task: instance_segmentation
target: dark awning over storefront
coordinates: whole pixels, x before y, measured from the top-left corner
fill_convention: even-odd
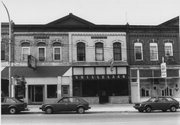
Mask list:
[[[71,67],[69,66],[40,66],[36,68],[38,69],[34,70],[28,67],[24,67],[26,66],[22,67],[16,66],[17,67],[13,67],[11,68],[12,76],[12,77],[15,76],[33,77],[54,77],[61,76]],[[1,75],[1,79],[8,79],[9,71],[7,66],[6,68],[2,70]]]

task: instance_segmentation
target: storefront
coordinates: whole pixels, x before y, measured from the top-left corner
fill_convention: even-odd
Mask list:
[[[40,66],[36,68],[38,69],[33,69],[26,67],[12,67],[12,87],[13,97],[19,98],[23,98],[25,102],[27,102],[29,104],[40,104],[48,102],[52,102],[62,97],[63,96],[68,96],[72,95],[72,91],[70,90],[72,85],[71,74],[73,73],[68,74],[66,73],[70,70],[73,70],[68,66]],[[25,81],[25,85],[23,89],[22,88],[18,83],[17,79],[17,75],[19,78],[23,77]],[[8,68],[5,68],[2,74],[3,77],[8,76]],[[69,87],[66,91],[63,89],[62,90],[63,86],[69,86]],[[64,90],[64,91],[60,91],[63,90]]]
[[[160,68],[156,67],[146,68],[141,67],[143,68],[131,68],[131,88],[132,92],[131,96],[132,102],[137,102],[145,100],[150,97],[163,96],[171,96],[178,99],[179,101],[180,95],[180,89],[179,91],[180,83],[180,79],[179,68],[177,67],[171,68],[173,67],[167,67],[167,77],[163,78],[162,76],[161,78],[161,72]]]
[[[73,67],[73,96],[80,96],[88,100],[88,102],[97,104],[100,103],[129,103],[129,87],[128,82],[127,67],[125,66],[119,66],[113,67],[113,70],[110,69],[112,68],[105,66],[94,67],[88,66],[90,67]]]

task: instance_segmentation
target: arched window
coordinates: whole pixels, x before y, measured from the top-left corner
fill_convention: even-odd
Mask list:
[[[104,60],[104,56],[103,43],[99,42],[95,44],[95,57],[96,61],[103,61]]]
[[[25,42],[21,43],[21,45],[22,50],[21,55],[22,61],[27,61],[28,57],[29,54],[30,56],[30,43],[26,42]]]
[[[61,50],[62,52],[61,48],[61,44],[62,43],[57,42],[53,43],[53,59],[56,61],[61,60]]]
[[[77,61],[85,61],[85,43],[81,42],[77,43]]]
[[[135,59],[136,61],[140,61],[143,60],[143,48],[142,43],[134,43],[134,49]]]
[[[121,49],[121,43],[117,42],[113,44],[113,52],[114,60],[117,61],[122,60]]]
[[[165,52],[165,56],[173,56],[173,46],[171,42],[167,42],[164,44]]]
[[[150,91],[144,88],[141,88],[141,95],[142,97],[146,97],[150,96],[149,92]]]
[[[158,59],[158,47],[157,43],[150,43],[150,61],[157,61]]]
[[[21,46],[24,47],[29,47],[30,45],[30,43],[26,42],[21,43]]]
[[[46,46],[45,48],[46,44],[47,43],[42,42],[38,42],[40,43],[37,43],[38,49],[38,57],[39,61],[45,61],[46,55]]]

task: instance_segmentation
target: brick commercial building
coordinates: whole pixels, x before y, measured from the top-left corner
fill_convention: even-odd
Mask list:
[[[12,73],[12,82],[13,80],[12,90],[15,97],[24,97],[25,101],[31,104],[40,104],[44,102],[50,102],[64,96],[81,96],[91,103],[127,103],[140,101],[140,97],[149,97],[153,95],[156,96],[155,91],[159,92],[159,88],[162,88],[161,82],[165,79],[160,77],[160,70],[161,58],[164,57],[167,67],[167,74],[166,81],[168,88],[170,85],[173,90],[162,90],[162,96],[168,95],[180,98],[179,89],[180,64],[179,55],[179,33],[178,29],[179,23],[178,24],[179,18],[172,19],[172,20],[157,26],[142,26],[120,25],[97,25],[87,21],[72,14],[69,15],[44,25],[27,25],[13,24],[13,35],[12,48],[13,52]],[[2,81],[8,79],[8,66],[2,72]],[[23,90],[20,86],[21,82],[25,83]],[[173,85],[169,83],[169,80],[174,80]],[[166,56],[169,51],[174,54]],[[158,51],[158,61],[157,59],[157,55],[156,48]],[[150,60],[150,54],[151,54],[153,61]],[[3,85],[9,83],[5,82],[2,82]],[[168,64],[166,60],[172,60],[168,62]]]

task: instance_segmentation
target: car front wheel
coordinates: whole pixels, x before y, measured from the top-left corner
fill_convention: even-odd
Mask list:
[[[10,109],[9,107],[9,113],[12,114],[16,114],[17,111],[15,107],[11,107]]]
[[[77,111],[79,114],[83,114],[85,111],[83,107],[79,107],[77,110]]]
[[[146,112],[150,113],[152,109],[150,108],[152,107],[148,106],[146,108]]]
[[[176,112],[176,107],[175,106],[171,106],[170,111],[172,112]]]
[[[47,107],[45,110],[45,113],[48,114],[52,114],[53,113],[53,109],[51,107]]]

